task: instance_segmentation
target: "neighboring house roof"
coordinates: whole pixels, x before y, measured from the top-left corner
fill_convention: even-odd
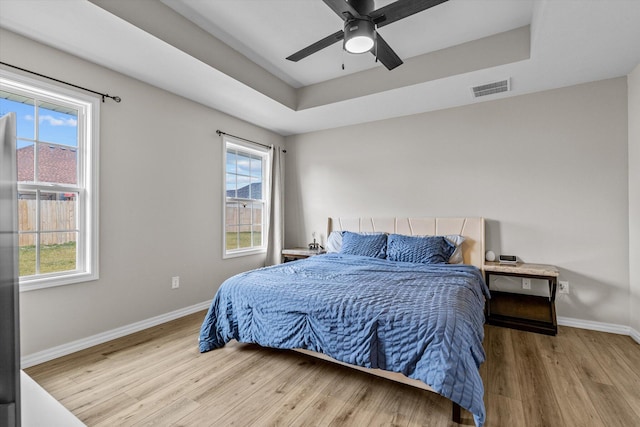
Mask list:
[[[258,182],[242,187],[237,190],[237,195],[233,195],[233,190],[227,190],[227,197],[232,197],[250,199],[248,198],[255,199],[262,199],[262,182]]]
[[[65,148],[58,146],[41,144],[38,153],[38,175],[37,180],[41,182],[45,182],[73,184],[77,183],[77,149],[72,147]],[[17,149],[18,182],[34,181],[34,146],[31,145]]]

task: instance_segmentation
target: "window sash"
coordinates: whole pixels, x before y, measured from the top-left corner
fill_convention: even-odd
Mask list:
[[[265,203],[253,201],[249,203],[244,203],[233,200],[229,200],[226,204],[226,211],[229,212],[229,207],[238,209],[238,212],[233,215],[234,219],[225,221],[225,236],[226,240],[225,249],[228,253],[244,252],[243,251],[259,249],[264,246],[264,241],[263,228]],[[256,220],[256,210],[260,210],[260,220]],[[230,239],[236,243],[232,249]],[[232,205],[244,204],[242,208]],[[261,243],[256,245],[256,240]],[[244,233],[245,239],[241,238]],[[244,208],[244,212],[239,210]]]
[[[35,265],[33,266],[34,274],[20,275],[23,281],[34,279],[49,277],[60,277],[69,274],[77,274],[83,272],[85,263],[84,230],[80,229],[81,208],[84,203],[83,192],[77,190],[72,193],[78,196],[72,200],[73,208],[72,222],[71,226],[54,228],[46,226],[45,221],[49,215],[45,216],[43,212],[44,205],[49,201],[58,202],[57,194],[66,192],[70,193],[73,191],[52,191],[51,187],[41,188],[32,185],[29,187],[37,187],[29,192],[33,192],[35,198],[26,200],[32,201],[35,206],[35,216],[33,219],[33,229],[23,230],[18,231],[19,240],[22,236],[32,236],[32,239],[26,238],[20,240],[33,240],[33,244],[35,253]],[[46,247],[41,240],[47,236],[57,235],[66,235],[67,239],[71,233],[75,237],[74,241],[75,245],[74,268],[70,269],[55,271],[43,272],[41,261],[42,256],[42,252]],[[56,199],[52,200],[42,197],[42,193],[49,194],[56,194]],[[18,193],[26,194],[27,192],[19,186]],[[55,221],[59,219],[55,214],[54,216]],[[46,240],[60,240],[50,238]],[[23,247],[32,245],[20,245]],[[69,243],[67,242],[56,242],[59,243]]]

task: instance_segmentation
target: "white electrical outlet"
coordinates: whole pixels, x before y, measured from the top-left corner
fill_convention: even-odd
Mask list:
[[[564,294],[568,294],[570,293],[569,282],[567,281],[559,281],[559,290],[558,288],[559,293]]]
[[[529,278],[522,278],[522,288],[525,289],[531,289],[531,279]]]
[[[179,288],[180,284],[180,280],[179,276],[174,276],[173,278],[172,276],[171,287],[172,289],[176,289]]]

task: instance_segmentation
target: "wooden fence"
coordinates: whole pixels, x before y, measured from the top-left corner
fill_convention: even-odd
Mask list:
[[[77,228],[76,221],[76,200],[70,200],[61,201],[53,200],[42,200],[40,203],[40,217],[41,225],[40,230],[52,231],[59,230],[73,230]],[[36,200],[20,199],[18,202],[18,215],[19,229],[21,233],[19,236],[19,246],[31,246],[36,244],[37,234],[28,232],[33,232],[37,230],[36,223],[37,219],[36,210]],[[76,232],[47,232],[40,234],[40,244],[45,245],[62,244],[76,241]]]

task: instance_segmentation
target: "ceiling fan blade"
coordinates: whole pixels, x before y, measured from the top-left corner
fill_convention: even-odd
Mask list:
[[[377,55],[377,59],[389,70],[391,70],[404,63],[400,58],[386,42],[378,32],[376,38],[376,49],[371,51],[374,55]]]
[[[325,4],[329,7],[339,16],[344,20],[348,19],[347,18],[347,14],[349,14],[355,18],[361,18],[361,16],[357,10],[355,9],[348,3],[344,0],[323,0]]]
[[[296,62],[331,45],[343,39],[344,35],[343,29],[336,32],[308,46],[293,54],[285,59]]]
[[[399,0],[372,12],[370,16],[378,28],[379,28],[397,21],[445,2],[449,0]]]

